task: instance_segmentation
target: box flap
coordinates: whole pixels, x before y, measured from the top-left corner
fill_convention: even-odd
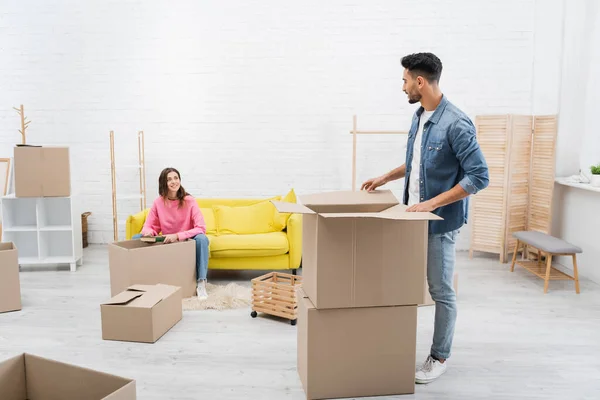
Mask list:
[[[441,220],[442,218],[434,214],[426,212],[407,212],[403,211],[405,212],[387,213],[383,212],[379,213],[375,212],[367,213],[324,213],[319,215],[325,218],[372,218],[392,220]]]
[[[399,213],[382,213],[378,215],[378,218],[393,220],[444,220],[439,216],[429,212],[401,212]]]
[[[271,202],[279,212],[291,213],[306,214],[314,214],[316,213],[302,204],[286,202],[276,201],[271,200]]]
[[[137,284],[130,286],[124,291],[116,295],[107,302],[103,303],[103,305],[119,305],[142,308],[151,308],[167,296],[173,291],[171,286],[158,284],[156,285],[149,285]]]
[[[300,202],[310,209],[317,212],[379,212],[398,204],[399,202],[393,193],[389,190],[377,190],[370,192],[363,191],[340,191],[326,192],[300,196]]]
[[[309,206],[314,205],[334,205],[357,204],[390,204],[394,205],[399,204],[399,202],[395,195],[389,190],[377,190],[370,192],[363,190],[358,191],[346,190],[341,191],[332,191],[299,196],[303,205]]]
[[[133,300],[137,298],[142,296],[145,292],[133,291],[128,290],[118,294],[105,303],[101,303],[104,305],[126,305]]]
[[[161,291],[151,291],[145,293],[140,297],[133,302],[130,306],[134,307],[143,308],[152,308],[157,304],[164,299],[165,293]]]
[[[24,354],[0,362],[0,391],[1,399],[6,400],[22,400],[28,398],[26,388],[25,361]]]
[[[0,251],[5,251],[14,250],[16,249],[13,242],[3,242],[1,243],[0,244]]]

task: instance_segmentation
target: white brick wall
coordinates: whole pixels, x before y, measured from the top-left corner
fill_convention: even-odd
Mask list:
[[[351,188],[352,114],[357,113],[360,129],[405,130],[416,107],[408,104],[402,89],[400,58],[409,52],[433,51],[445,62],[441,85],[449,98],[474,118],[477,113],[531,112],[535,5],[533,0],[455,1],[352,1],[284,3],[275,1],[82,1],[4,1],[0,10],[0,157],[12,155],[12,145],[19,141],[19,119],[12,107],[23,103],[30,119],[29,142],[39,144],[65,144],[72,147],[73,188],[82,195],[82,211],[90,211],[90,242],[112,241],[109,130],[117,134],[116,150],[119,165],[137,162],[136,131],[145,130],[149,204],[156,195],[158,175],[163,166],[179,167],[185,187],[196,196],[266,196],[285,193],[293,186],[299,193]],[[400,137],[360,137],[358,182],[400,165],[404,160],[404,139]],[[138,180],[130,171],[122,171],[117,184],[121,192],[137,190]],[[121,219],[138,208],[136,200],[119,202]],[[402,182],[391,185],[399,194]]]

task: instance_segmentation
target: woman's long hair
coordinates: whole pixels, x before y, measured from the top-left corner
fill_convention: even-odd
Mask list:
[[[181,177],[179,172],[177,169],[170,167],[163,169],[159,177],[159,194],[166,202],[168,199],[169,190],[168,186],[167,177],[170,172],[175,172],[181,183]],[[183,206],[185,198],[188,194],[180,182],[180,187],[177,192],[177,198],[179,201],[179,207]]]

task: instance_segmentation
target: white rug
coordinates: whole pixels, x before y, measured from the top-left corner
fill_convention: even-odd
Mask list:
[[[200,300],[195,296],[183,299],[183,310],[205,310],[209,309],[220,310],[240,308],[251,306],[251,287],[247,287],[234,283],[230,283],[224,286],[207,283],[206,287],[208,295],[208,299]]]

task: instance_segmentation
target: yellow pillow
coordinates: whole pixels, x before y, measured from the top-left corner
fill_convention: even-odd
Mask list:
[[[291,213],[284,213],[280,212],[275,209],[274,222],[275,220],[275,227],[279,232],[285,229]],[[283,202],[297,203],[297,199],[293,187],[281,201]]]
[[[233,206],[217,205],[213,206],[217,223],[217,230],[219,235],[224,234],[249,234],[275,232],[274,219],[274,205],[269,201],[262,201],[262,202],[247,206]]]
[[[262,202],[266,200],[281,200],[281,196],[276,196],[269,198],[197,198],[196,200],[200,208],[211,208],[218,205],[223,205],[232,207],[239,206],[247,206]]]
[[[212,208],[200,208],[202,214],[204,218],[206,225],[207,234],[215,234],[217,233],[217,229],[215,217],[214,212]]]

